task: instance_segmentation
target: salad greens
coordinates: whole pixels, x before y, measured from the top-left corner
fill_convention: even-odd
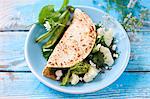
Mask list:
[[[92,59],[90,60],[94,61],[92,62],[96,64],[96,66],[98,69],[104,65],[104,57],[103,59],[104,55],[100,52],[96,52],[95,54],[94,52]]]
[[[68,70],[67,74],[66,74],[61,83],[62,86],[64,86],[69,83],[69,81],[70,75],[74,74],[79,75],[87,73],[91,65],[87,63],[82,61],[83,62],[80,62],[76,64]]]
[[[74,7],[70,6],[68,6],[69,0],[64,0],[62,5],[59,10],[55,11],[54,6],[55,5],[47,5],[42,8],[39,14],[38,20],[38,24],[39,23],[45,26],[47,30],[47,32],[39,36],[35,41],[38,43],[42,42],[43,40],[47,40],[41,47],[43,55],[47,61],[53,51],[55,47],[61,38],[65,30],[68,26],[68,22],[69,24],[71,20],[71,15],[74,11]],[[78,79],[79,82],[79,77],[82,77],[84,74],[85,78],[84,80],[86,83],[86,78],[94,76],[92,75],[98,75],[93,73],[94,72],[93,70],[89,77],[88,75],[87,77],[86,77],[86,73],[89,72],[90,67],[95,65],[97,67],[92,67],[99,70],[105,67],[106,65],[104,61],[105,61],[104,55],[109,53],[105,53],[100,52],[100,47],[103,46],[108,48],[111,53],[109,54],[117,54],[116,50],[112,50],[112,47],[114,43],[114,38],[110,46],[107,46],[104,39],[105,39],[104,36],[97,36],[96,41],[94,47],[89,55],[82,61],[69,68],[65,68],[61,69],[61,72],[63,72],[61,79],[56,79],[56,74],[55,74],[58,69],[59,68],[50,68],[50,70],[49,70],[51,74],[49,77],[55,80],[61,80],[61,84],[59,85],[63,86],[67,85],[69,83],[72,76],[73,73],[74,75],[79,76]],[[103,28],[103,26],[101,23],[96,25],[96,30],[99,28]],[[94,78],[89,78],[92,79]],[[48,25],[48,29],[47,27]],[[88,81],[90,81],[89,79]]]
[[[54,5],[46,5],[48,6],[44,6],[40,12],[39,17],[38,19],[39,23],[44,24],[46,18],[50,17],[52,14],[53,13],[55,13],[54,9]]]
[[[64,0],[62,5],[60,9],[56,11],[55,12],[54,5],[47,5],[43,7],[39,14],[38,23],[42,24],[43,25],[47,23],[50,27],[50,29],[45,33],[41,35],[35,40],[37,44],[38,43],[39,43],[46,39],[48,41],[42,46],[41,50],[42,48],[43,56],[46,58],[44,59],[48,59],[48,58],[52,52],[54,47],[55,47],[56,44],[54,43],[57,43],[58,39],[60,38],[67,26],[67,23],[69,23],[71,16],[71,14],[74,10],[74,8],[70,6],[68,6],[69,0]]]
[[[50,38],[47,43],[44,44],[43,48],[48,48],[52,46],[60,36],[62,32],[63,30],[64,32],[65,27],[64,26],[66,25],[70,17],[70,14],[68,10],[67,10],[60,16],[59,21],[60,24],[65,25],[63,26],[61,26],[57,25],[52,32],[52,36]],[[64,16],[65,16],[65,17],[64,18]]]

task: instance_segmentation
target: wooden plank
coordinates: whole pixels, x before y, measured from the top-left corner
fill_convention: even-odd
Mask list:
[[[37,21],[37,18],[40,10],[43,6],[48,4],[52,4],[56,5],[56,8],[60,7],[63,0],[12,0],[1,0],[0,3],[0,13],[2,13],[2,16],[1,14],[0,19],[4,19],[2,20],[0,20],[0,30],[27,30],[30,28],[25,27]],[[107,9],[109,9],[109,7],[115,5],[115,7],[111,8],[109,11],[110,15],[111,15],[116,18],[119,19],[121,14],[119,13],[122,13],[117,11],[119,10],[121,11],[120,5],[116,5],[116,4],[112,2],[111,1],[110,6],[107,0],[86,0],[86,3],[85,0],[78,0],[78,2],[75,1],[77,0],[70,0],[70,5],[82,5],[91,6],[104,10],[106,12]],[[144,7],[150,9],[149,6],[149,4],[145,2],[148,2],[148,0],[141,0],[140,3],[140,7],[139,6],[136,10],[135,8],[135,13],[139,13],[140,8],[141,7]],[[122,2],[126,5],[128,4],[128,1],[124,1],[126,2]],[[149,24],[150,26],[149,19],[147,22],[146,20],[146,24]]]
[[[63,2],[63,0],[12,0],[14,1],[10,0],[1,0],[0,3],[0,13],[2,13],[2,16],[1,14],[0,19],[2,19],[4,20],[0,20],[0,30],[27,30],[30,28],[26,27],[26,26],[30,25],[36,22],[38,18],[37,19],[39,12],[44,5],[53,4],[57,6],[55,6],[56,8],[60,7]],[[86,3],[84,0],[80,0],[77,2],[74,0],[70,0],[70,5],[74,4],[75,5],[84,5],[91,6],[93,5],[92,0],[86,0]]]
[[[24,46],[25,40],[27,33],[28,32],[0,32],[0,70],[17,70],[15,71],[20,70],[18,71],[23,70],[27,71],[29,70],[26,64],[24,56]]]
[[[24,58],[24,44],[26,36],[28,32],[0,32],[0,70],[13,71],[30,71],[29,68],[28,68]],[[131,57],[128,65],[126,71],[150,71],[150,41],[149,43],[150,36],[150,32],[138,32],[137,37],[137,41],[132,42],[131,45]]]
[[[12,97],[15,98],[19,97],[40,99],[53,98],[51,99],[63,98],[67,99],[66,98],[70,99],[71,97],[76,99],[79,98],[86,98],[90,99],[99,98],[103,98],[107,99],[111,98],[115,99],[140,98],[144,99],[145,98],[150,98],[150,83],[149,85],[150,79],[148,79],[150,76],[150,72],[124,72],[122,76],[114,83],[108,87],[104,89],[94,93],[85,94],[81,95],[75,95],[60,93],[52,89],[47,87],[41,83],[34,77],[32,73],[21,73],[1,72],[0,75],[0,97],[1,99],[5,99],[5,97],[10,98]]]

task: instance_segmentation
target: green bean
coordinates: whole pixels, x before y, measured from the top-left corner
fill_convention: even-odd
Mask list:
[[[44,34],[40,36],[36,39],[36,43],[38,43],[42,41],[48,37],[48,36],[52,34],[51,31],[49,31]]]

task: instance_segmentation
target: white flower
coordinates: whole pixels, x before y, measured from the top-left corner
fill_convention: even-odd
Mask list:
[[[48,21],[46,21],[44,25],[47,31],[48,31],[52,28],[51,27]]]
[[[110,51],[107,47],[101,46],[100,51],[100,52],[104,54],[104,63],[108,65],[108,66],[112,66],[112,65],[114,62],[113,58]]]
[[[94,63],[90,60],[89,61],[90,65],[94,67],[96,67],[96,64]]]
[[[94,67],[91,66],[88,72],[84,75],[83,79],[85,82],[89,82],[93,80],[97,75],[99,72],[99,70]]]
[[[74,74],[72,74],[70,81],[72,85],[76,85],[79,81],[80,79],[78,75]]]
[[[62,75],[62,70],[57,70],[55,73],[56,77],[57,75],[56,80],[59,80],[63,74]]]

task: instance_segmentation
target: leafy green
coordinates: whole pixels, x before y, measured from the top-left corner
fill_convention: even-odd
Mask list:
[[[92,49],[92,53],[95,53],[99,51],[99,49],[97,45],[94,45],[94,48]]]
[[[91,59],[93,63],[94,62],[95,63],[98,68],[99,68],[104,65],[104,56],[101,52],[97,52],[93,54],[93,58]]]
[[[74,73],[74,74],[78,75],[87,73],[90,67],[90,64],[87,63],[82,61],[83,62],[80,62],[76,64],[68,70],[67,74],[66,74],[61,83],[62,86],[65,86],[68,82],[69,84],[69,81],[70,75]]]
[[[43,55],[47,61],[48,58],[51,54],[56,45],[56,44],[60,38],[65,29],[66,29],[68,21],[70,20],[70,16],[73,11],[74,11],[74,7],[70,6],[67,6],[69,2],[69,0],[64,0],[62,5],[60,9],[56,11],[54,9],[54,5],[47,5],[42,8],[39,14],[38,23],[43,24],[41,25],[47,24],[45,25],[49,24],[50,25],[50,29],[45,33],[41,35],[35,40],[37,44],[38,43],[39,43],[48,38],[50,39],[41,47]]]
[[[61,15],[62,14],[58,11],[51,13],[48,17],[47,15],[47,19],[51,19],[56,22],[57,20],[58,22],[58,20]]]
[[[103,27],[102,23],[100,21],[99,23],[95,25],[96,29],[96,30]]]
[[[49,58],[49,57],[53,51],[53,49],[51,48],[47,49],[42,49],[42,52],[45,59],[48,60]]]
[[[102,46],[108,47],[105,42],[104,37],[104,36],[99,37],[101,38],[97,38],[96,42],[96,46],[98,44],[104,45]]]
[[[72,6],[67,6],[67,8],[72,14],[74,12],[75,8]]]
[[[48,41],[44,44],[43,48],[48,48],[52,46],[53,44],[54,46],[54,44],[63,32],[65,28],[65,27],[64,27],[57,25],[55,29],[51,32],[54,32],[51,34],[53,34]],[[67,9],[64,13],[65,14],[62,14],[59,20],[59,23],[65,25],[66,27],[67,22],[68,22],[70,17],[70,14]]]
[[[46,5],[48,6],[44,6],[40,12],[39,17],[38,19],[39,23],[44,24],[46,18],[49,17],[53,12],[54,14],[54,5]]]
[[[83,74],[87,73],[90,66],[91,65],[85,62],[80,62],[78,63],[73,67],[69,69],[71,70],[69,71],[73,71],[71,72],[77,75]]]
[[[104,66],[104,56],[99,50],[98,52],[92,53],[89,54],[85,60],[87,61],[91,61],[90,60],[95,64],[96,64],[96,68],[98,68],[98,69]]]
[[[64,0],[62,5],[60,9],[59,10],[60,12],[63,8],[67,7],[67,6],[69,2],[69,0]]]

